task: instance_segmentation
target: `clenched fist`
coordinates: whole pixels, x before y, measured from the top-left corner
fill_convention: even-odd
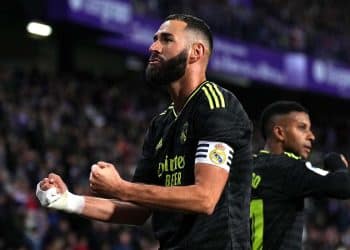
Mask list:
[[[85,200],[83,196],[76,195],[69,192],[66,185],[63,181],[60,176],[52,173],[49,174],[49,175],[37,184],[36,195],[40,202],[42,206],[58,210],[62,210],[71,213],[77,213],[79,214],[84,210]]]
[[[93,192],[100,196],[108,197],[113,198],[123,199],[123,187],[125,182],[120,176],[117,170],[114,165],[100,160],[97,164],[92,165],[89,179],[90,183],[90,187]]]

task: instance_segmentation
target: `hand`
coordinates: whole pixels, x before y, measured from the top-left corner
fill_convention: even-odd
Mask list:
[[[61,198],[62,194],[64,194],[67,190],[67,188],[65,184],[59,176],[55,174],[51,173],[50,173],[47,178],[45,178],[37,184],[36,193],[36,195],[40,202],[42,206],[48,207],[49,206],[56,201]]]
[[[348,163],[344,155],[333,152],[329,153],[324,157],[324,163],[325,169],[332,172],[337,171],[342,169],[346,169],[348,167]]]
[[[58,193],[62,194],[67,191],[67,187],[66,185],[59,175],[52,173],[50,173],[47,178],[45,178],[40,182],[39,182],[41,191],[42,190],[45,191],[49,189],[54,187],[57,189]]]
[[[341,159],[344,163],[347,168],[348,168],[349,165],[347,160],[345,156],[342,154],[340,154]]]
[[[101,196],[104,196],[112,198],[117,198],[121,199],[123,188],[122,188],[124,181],[120,176],[114,165],[106,162],[101,161],[96,164],[92,165],[89,179],[90,183],[90,187],[93,192]]]
[[[80,214],[83,211],[85,203],[85,198],[82,196],[76,195],[69,192],[66,185],[63,181],[60,176],[52,173],[50,173],[47,178],[45,178],[37,184],[36,195],[40,202],[42,206],[58,210],[62,210],[71,213],[76,213]]]

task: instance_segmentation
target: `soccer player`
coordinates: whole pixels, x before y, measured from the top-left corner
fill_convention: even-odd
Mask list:
[[[89,218],[117,223],[142,224],[151,214],[154,233],[160,244],[160,249],[209,249],[213,250],[250,249],[249,226],[249,209],[252,169],[251,142],[252,129],[250,120],[237,98],[229,91],[206,79],[206,71],[213,45],[211,32],[207,24],[200,19],[189,15],[175,14],[167,17],[153,37],[153,42],[150,47],[150,56],[146,71],[146,79],[154,85],[167,87],[172,103],[166,110],[153,119],[145,139],[142,157],[138,164],[132,183],[122,179],[114,166],[110,163],[100,162],[93,164],[90,175],[90,189],[101,197],[107,197],[111,199],[75,195],[69,192],[65,184],[58,175],[51,174],[40,182],[37,188],[37,195],[43,206],[79,214]]]
[[[261,116],[261,131],[266,143],[264,148],[254,159],[254,165],[252,183],[252,192],[250,212],[251,224],[251,241],[253,250],[298,250],[302,248],[303,213],[305,197],[323,197],[350,198],[350,176],[347,168],[348,164],[343,156],[335,153],[328,154],[325,158],[325,166],[329,171],[315,167],[307,159],[310,153],[315,137],[311,129],[311,123],[307,110],[297,102],[279,101],[267,106]]]

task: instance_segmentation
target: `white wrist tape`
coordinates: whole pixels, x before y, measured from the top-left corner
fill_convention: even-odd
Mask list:
[[[46,207],[51,203],[59,199],[61,195],[62,194],[58,193],[56,188],[54,187],[49,189],[45,191],[40,188],[40,181],[37,185],[36,190],[36,195],[39,200],[41,204],[41,205]]]
[[[58,193],[57,189],[53,187],[45,191],[41,190],[39,185],[38,183],[36,194],[40,202],[43,206],[59,210],[62,210],[71,213],[81,214],[85,204],[85,199],[83,196],[77,195],[71,193],[67,190],[62,194],[63,193]]]

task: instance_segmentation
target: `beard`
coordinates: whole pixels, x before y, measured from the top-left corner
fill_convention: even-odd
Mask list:
[[[185,73],[187,62],[188,52],[186,48],[177,55],[170,59],[165,60],[159,56],[155,55],[151,55],[151,58],[156,57],[160,62],[154,65],[148,64],[146,70],[146,82],[153,86],[161,86],[167,85],[181,78]]]

